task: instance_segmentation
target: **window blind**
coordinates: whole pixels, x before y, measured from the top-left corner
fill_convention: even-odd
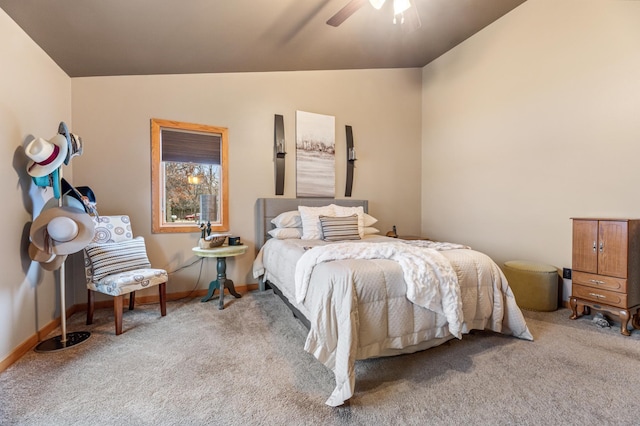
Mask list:
[[[203,164],[221,164],[221,136],[216,134],[209,134],[161,129],[161,151],[162,161],[183,162],[187,162]]]

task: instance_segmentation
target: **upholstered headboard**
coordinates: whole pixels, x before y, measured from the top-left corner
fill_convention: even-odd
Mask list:
[[[332,204],[348,207],[353,207],[362,206],[365,212],[368,213],[368,200],[343,199],[323,198],[297,198],[293,199],[281,198],[259,198],[256,202],[255,210],[256,230],[256,250],[260,249],[269,236],[266,233],[274,227],[271,220],[281,213],[288,211],[297,210],[299,206],[317,207]]]

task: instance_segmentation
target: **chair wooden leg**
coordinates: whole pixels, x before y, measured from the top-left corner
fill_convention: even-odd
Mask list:
[[[159,295],[161,312],[161,316],[166,316],[166,282],[159,285]]]
[[[122,332],[122,325],[123,307],[123,303],[124,295],[114,296],[114,309],[115,321],[116,335],[120,335]]]
[[[134,310],[135,300],[135,291],[129,294],[129,310]]]
[[[93,320],[94,308],[94,293],[92,290],[88,289],[87,291],[88,295],[87,302],[87,311],[86,324],[88,325],[92,324]]]

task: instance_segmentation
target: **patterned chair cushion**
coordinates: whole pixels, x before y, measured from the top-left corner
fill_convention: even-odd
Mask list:
[[[92,243],[85,247],[85,251],[91,264],[92,270],[92,281],[99,281],[106,276],[132,270],[150,268],[151,265],[147,256],[143,237],[138,237],[134,239],[111,243]]]
[[[146,268],[122,272],[107,276],[99,281],[92,281],[88,278],[87,285],[88,289],[115,296],[132,292],[157,285],[168,281],[168,275],[166,271],[161,269]]]

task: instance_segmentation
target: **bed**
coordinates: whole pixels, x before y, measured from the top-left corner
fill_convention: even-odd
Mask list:
[[[309,330],[304,348],[334,373],[337,385],[325,404],[337,407],[353,396],[355,387],[355,360],[415,352],[439,345],[451,339],[460,338],[474,329],[489,330],[528,340],[533,339],[506,279],[500,269],[487,255],[458,244],[426,241],[409,241],[381,236],[375,226],[375,218],[368,214],[368,200],[314,198],[309,199],[261,198],[256,201],[256,246],[259,250],[253,265],[253,274],[259,281],[261,291],[268,285],[280,296]]]

